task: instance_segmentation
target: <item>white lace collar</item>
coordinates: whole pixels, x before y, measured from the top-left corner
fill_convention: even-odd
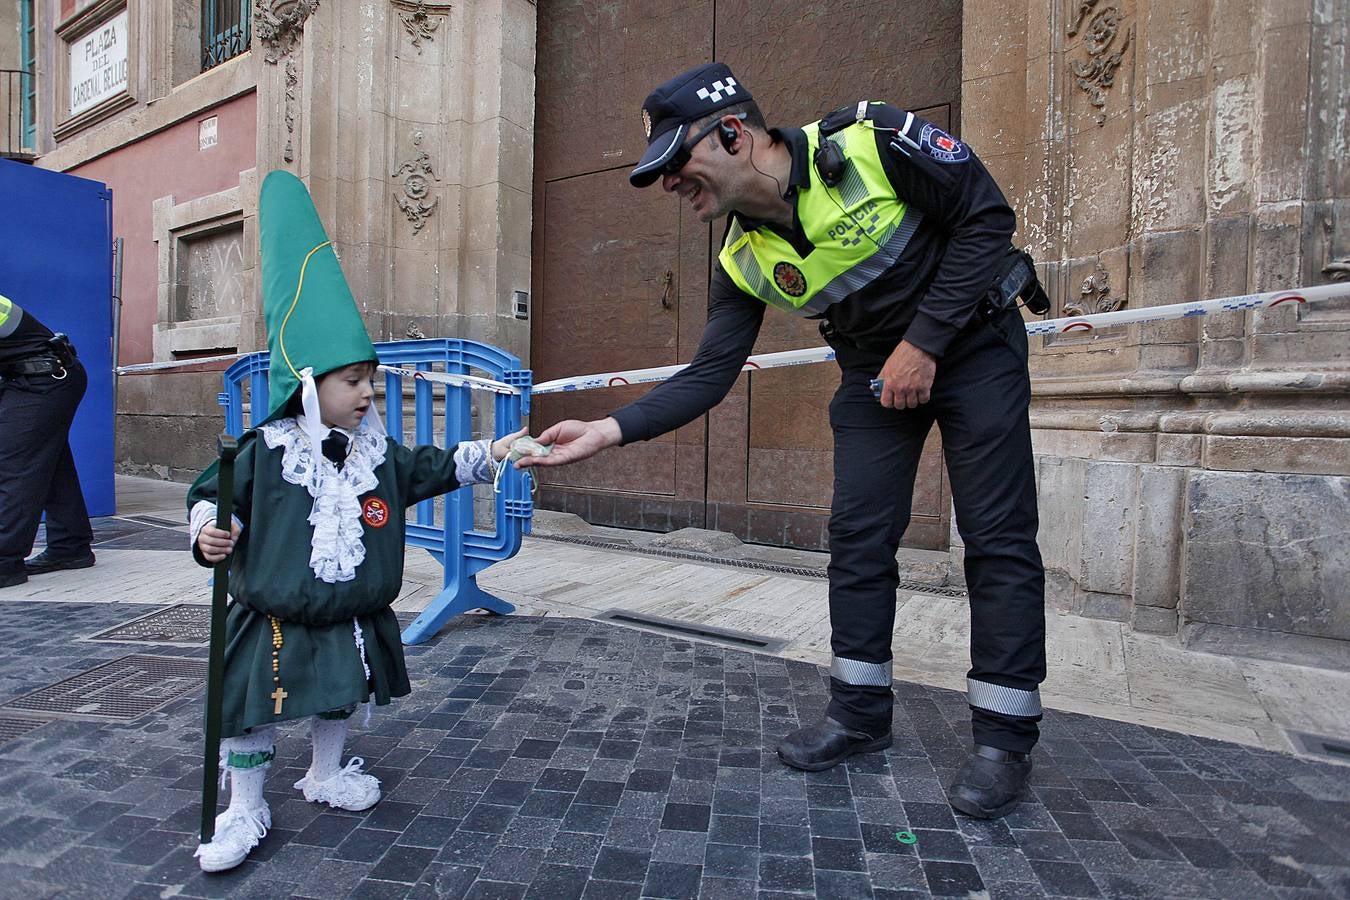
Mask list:
[[[305,429],[293,418],[284,418],[262,425],[260,430],[269,449],[283,448],[282,475],[286,482],[304,487],[314,500],[308,521],[313,526],[310,566],[318,579],[328,583],[351,581],[365,556],[360,495],[372,489],[379,483],[375,471],[385,460],[386,438],[364,423],[351,439],[349,453],[341,471],[320,453],[314,453]]]

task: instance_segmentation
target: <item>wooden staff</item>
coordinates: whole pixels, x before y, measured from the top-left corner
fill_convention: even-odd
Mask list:
[[[232,553],[214,565],[207,688],[205,706],[205,739],[200,840],[204,845],[214,838],[217,800],[221,722],[222,718],[225,633],[229,570],[232,558]],[[238,449],[238,441],[227,433],[218,438],[217,504],[216,527],[228,533],[232,531],[233,468]]]

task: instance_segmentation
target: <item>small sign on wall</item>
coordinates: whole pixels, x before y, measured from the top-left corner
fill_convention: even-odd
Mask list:
[[[199,121],[199,150],[204,151],[217,145],[218,141],[218,116],[212,116]]]
[[[70,115],[74,116],[125,90],[128,82],[128,13],[124,8],[120,13],[68,46],[69,59]]]

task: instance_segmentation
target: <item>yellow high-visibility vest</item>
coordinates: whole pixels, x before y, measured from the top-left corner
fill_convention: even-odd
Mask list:
[[[785,311],[804,316],[821,315],[831,305],[871,283],[894,264],[917,228],[922,215],[898,198],[884,170],[871,120],[862,120],[824,138],[840,144],[846,161],[843,179],[837,187],[827,187],[814,165],[809,166],[810,186],[797,192],[798,221],[814,249],[803,258],[788,241],[767,227],[744,231],[734,215],[718,259],[739,289]],[[819,121],[803,127],[808,143],[808,157],[813,159],[820,140]]]

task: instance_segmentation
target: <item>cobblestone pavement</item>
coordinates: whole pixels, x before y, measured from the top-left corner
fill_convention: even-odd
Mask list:
[[[246,863],[226,875],[203,876],[192,857],[199,822],[201,692],[194,678],[128,681],[123,692],[92,676],[68,702],[80,712],[39,714],[12,705],[43,687],[128,655],[203,660],[204,648],[83,640],[163,606],[2,601],[0,616],[0,897],[271,897],[714,898],[975,896],[1004,897],[1350,897],[1350,768],[1082,715],[1047,712],[1029,800],[1003,821],[981,822],[952,814],[941,787],[965,758],[969,714],[959,693],[898,683],[894,748],[810,776],[782,767],[771,750],[781,736],[818,715],[827,699],[828,671],[813,665],[576,619],[465,616],[408,654],[415,692],[355,727],[349,746],[384,783],[384,801],[358,815],[307,804],[290,786],[308,765],[306,728],[286,729],[266,785],[275,827]],[[117,712],[99,690],[154,709],[128,721],[99,718]]]

